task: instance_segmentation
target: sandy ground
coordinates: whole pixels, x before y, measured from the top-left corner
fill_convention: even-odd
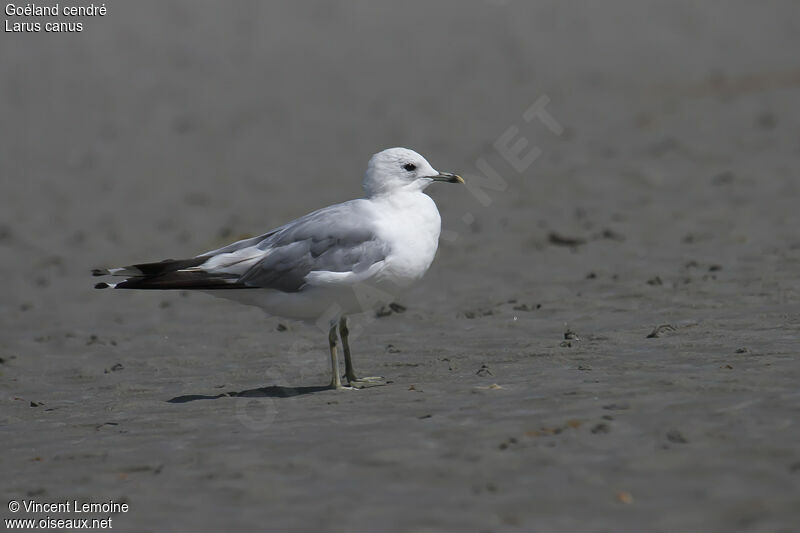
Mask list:
[[[113,528],[124,531],[516,531],[725,531],[790,532],[800,525],[800,279],[800,63],[800,8],[796,2],[630,2],[579,3],[506,1],[466,2],[235,4],[191,1],[111,3],[106,18],[85,19],[82,34],[3,34],[0,44],[0,277],[2,284],[0,335],[0,489],[3,517],[78,517],[74,514],[8,512],[6,500],[127,502],[130,511],[113,515]],[[389,386],[345,393],[319,389],[329,377],[324,333],[201,294],[93,291],[90,268],[195,254],[248,234],[256,234],[321,206],[358,196],[365,162],[372,153],[395,144],[418,149],[439,169],[458,172],[476,184],[488,164],[503,179],[492,188],[441,186],[430,192],[441,208],[445,231],[435,264],[422,283],[399,300],[406,312],[356,319],[355,359],[360,372],[388,376]],[[515,143],[521,135],[540,156],[517,167],[494,146],[498,138]],[[536,102],[546,106],[551,122],[522,116]]]

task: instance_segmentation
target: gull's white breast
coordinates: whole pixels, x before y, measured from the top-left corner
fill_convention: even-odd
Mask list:
[[[421,191],[401,192],[373,199],[376,215],[375,223],[377,236],[388,243],[391,250],[385,261],[384,266],[376,276],[378,281],[403,287],[421,278],[430,266],[436,254],[441,227],[441,219],[437,208],[433,200]]]

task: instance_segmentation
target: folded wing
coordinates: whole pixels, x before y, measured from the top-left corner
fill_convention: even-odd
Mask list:
[[[320,209],[261,236],[237,242],[190,259],[141,264],[115,269],[94,271],[95,276],[109,274],[128,278],[120,283],[99,283],[96,288],[165,289],[195,289],[199,290],[265,288],[289,292],[297,292],[311,286],[335,283],[351,283],[364,280],[380,270],[389,251],[387,245],[376,237],[374,228],[364,225],[363,221],[370,218],[358,216],[366,207],[360,199]]]

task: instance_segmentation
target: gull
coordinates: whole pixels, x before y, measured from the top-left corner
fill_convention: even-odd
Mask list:
[[[441,228],[441,219],[435,202],[423,191],[434,182],[465,183],[459,175],[436,171],[421,154],[405,148],[391,148],[375,154],[370,158],[362,183],[365,197],[322,208],[256,237],[242,240],[188,259],[137,264],[125,267],[93,270],[95,276],[120,276],[127,279],[114,283],[97,283],[94,288],[176,290],[197,290],[260,308],[270,315],[312,323],[327,322],[332,375],[330,387],[339,390],[386,384],[383,377],[357,377],[353,366],[348,338],[347,317],[391,302],[393,297],[425,274],[436,255]],[[337,326],[344,354],[346,387],[339,376],[337,350]]]

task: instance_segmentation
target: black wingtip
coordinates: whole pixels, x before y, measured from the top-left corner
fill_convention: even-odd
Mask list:
[[[93,269],[92,271],[92,275],[96,277],[99,276],[107,275],[109,273],[107,269]]]
[[[99,283],[98,283],[93,287],[96,289],[105,289],[110,287],[111,286],[107,283],[103,282]]]

